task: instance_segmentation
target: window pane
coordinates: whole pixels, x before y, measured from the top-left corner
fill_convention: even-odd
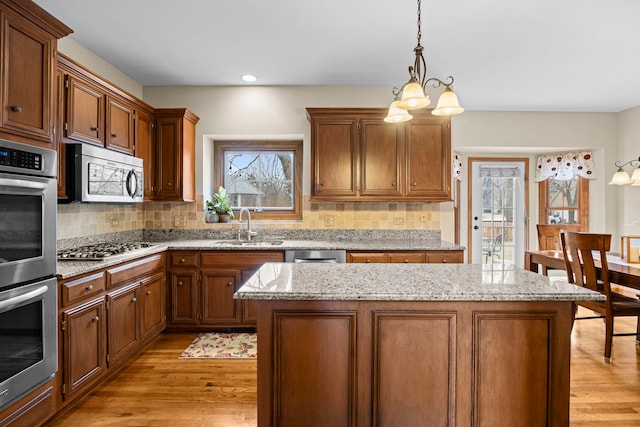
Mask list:
[[[578,208],[577,191],[577,179],[574,179],[566,181],[558,181],[550,179],[549,182],[549,197],[548,206],[554,208],[561,208],[565,207],[570,208]]]
[[[578,220],[578,210],[550,210],[549,213],[549,217],[548,224],[575,224],[579,223]]]
[[[293,175],[294,155],[293,151],[239,151],[225,151],[224,162],[225,167],[224,186],[230,194],[233,208],[246,207],[252,209],[275,210],[294,210],[294,186]]]

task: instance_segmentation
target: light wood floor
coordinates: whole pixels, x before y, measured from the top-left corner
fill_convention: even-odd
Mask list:
[[[51,422],[46,426],[81,427],[104,426],[235,427],[256,427],[256,362],[241,360],[181,360],[177,358],[197,334],[188,334],[164,334],[114,379],[98,388],[71,410]],[[571,389],[570,427],[610,427],[640,426],[640,347],[636,346],[634,337],[614,337],[612,363],[603,362],[604,325],[598,320],[585,320],[576,322],[572,336]],[[635,319],[618,319],[616,330],[635,330]]]

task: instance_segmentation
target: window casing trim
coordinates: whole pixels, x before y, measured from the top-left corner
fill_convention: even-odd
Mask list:
[[[302,220],[302,174],[303,152],[303,140],[214,140],[214,189],[224,185],[224,164],[225,152],[230,151],[273,151],[294,152],[293,172],[294,192],[293,196],[294,200],[294,209],[280,210],[251,211],[252,219],[267,220]],[[238,211],[234,211],[237,217]]]

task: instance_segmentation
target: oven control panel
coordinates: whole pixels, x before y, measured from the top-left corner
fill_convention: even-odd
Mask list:
[[[2,148],[0,148],[0,165],[15,167],[32,170],[42,170],[42,154],[34,153],[16,149],[6,148]]]

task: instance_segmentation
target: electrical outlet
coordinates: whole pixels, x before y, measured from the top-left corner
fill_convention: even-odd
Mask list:
[[[174,227],[184,227],[184,216],[178,215],[176,216],[174,216]]]
[[[117,218],[112,218],[110,224],[111,222],[111,227],[113,228],[117,228],[119,226],[119,222]]]
[[[334,227],[335,225],[335,217],[332,215],[326,215],[324,219],[325,228],[326,227]]]
[[[405,222],[404,218],[394,218],[393,220],[393,224],[396,225],[404,225],[405,223]]]

